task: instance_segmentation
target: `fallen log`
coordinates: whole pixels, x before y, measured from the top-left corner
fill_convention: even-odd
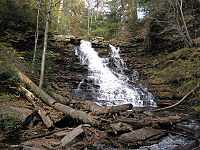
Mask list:
[[[124,133],[128,131],[132,131],[132,129],[131,125],[125,123],[119,122],[118,123],[114,123],[110,124],[111,128],[115,134],[121,133],[124,132]]]
[[[91,101],[80,101],[81,105],[85,108],[83,109],[86,109],[92,112],[93,113],[94,113],[103,109],[103,107],[96,104],[95,102]]]
[[[50,96],[40,88],[34,83],[25,75],[17,69],[16,71],[18,75],[18,76],[22,83],[23,83],[28,87],[29,87],[31,91],[39,97],[44,102],[55,109],[60,111],[71,117],[71,118],[80,120],[87,124],[96,125],[98,125],[98,121],[93,117],[82,111],[79,111],[74,109],[70,107],[57,102],[55,99]]]
[[[71,98],[73,99],[71,99],[64,97],[58,94],[52,92],[51,95],[62,104],[67,105],[72,103],[73,104],[80,104],[81,106],[82,107],[87,110],[92,111],[90,112],[95,112],[100,110],[104,107],[98,105],[92,101],[77,99],[79,98],[75,99]]]
[[[121,105],[108,107],[103,107],[105,108],[99,109],[99,110],[94,112],[93,114],[95,115],[99,115],[111,113],[115,113],[127,111],[132,109],[133,107],[133,105],[131,104],[125,104]]]
[[[55,103],[56,103],[56,100],[54,99],[45,92],[34,83],[25,75],[17,69],[17,71],[16,69],[19,78],[26,86],[30,88],[32,92],[40,98],[41,98],[42,101],[51,106]]]
[[[61,103],[65,105],[67,105],[71,103],[72,101],[72,100],[69,99],[58,94],[54,92],[51,92],[50,95],[57,100],[57,102]],[[74,102],[75,101],[73,101],[73,102]]]
[[[155,126],[159,125],[172,124],[180,122],[182,120],[181,117],[176,115],[176,116],[159,117],[146,117],[142,119],[138,120],[138,119],[127,118],[123,118],[116,120],[119,122],[127,123],[132,125],[133,127],[138,128],[144,127],[147,126]]]
[[[17,88],[19,89],[18,90],[30,101],[28,102],[31,102],[35,108],[37,112],[41,118],[43,122],[47,128],[51,128],[54,127],[54,123],[53,122],[47,114],[44,109],[36,104],[36,99],[37,99],[34,95],[34,94],[30,92],[30,91],[25,88],[21,86]]]
[[[67,98],[55,93],[51,93],[52,96],[62,104],[64,104],[64,105],[73,103],[74,104],[80,104],[83,108],[92,112],[91,114],[94,115],[101,115],[111,113],[115,113],[127,111],[132,109],[133,108],[132,104],[125,104],[116,106],[108,107],[103,107],[99,105],[98,106],[95,102],[87,100],[83,100],[76,98],[78,99],[72,99],[70,100]]]
[[[67,133],[66,134],[64,138],[62,138],[61,142],[61,146],[64,147],[65,147],[71,142],[79,135],[84,132],[83,127],[82,129],[83,125],[81,125],[75,128],[71,131]]]
[[[86,113],[82,111],[78,110],[76,110],[68,106],[64,105],[60,103],[55,103],[53,106],[54,108],[60,111],[73,118],[76,119],[83,121],[85,123],[87,123],[93,125],[98,125],[98,121],[96,120],[91,116],[90,116]]]

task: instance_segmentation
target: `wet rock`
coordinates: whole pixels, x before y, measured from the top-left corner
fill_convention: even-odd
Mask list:
[[[191,133],[194,137],[199,138],[200,136],[200,122],[196,120],[188,120],[177,124],[176,127],[178,129]]]
[[[180,136],[176,136],[170,135],[169,136],[162,138],[160,142],[157,143],[150,146],[145,146],[141,147],[138,149],[136,150],[186,150],[191,149],[196,147],[197,145],[196,141],[192,140],[190,140],[186,138]]]

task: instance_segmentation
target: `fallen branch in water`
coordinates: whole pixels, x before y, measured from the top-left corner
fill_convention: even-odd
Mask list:
[[[200,88],[200,85],[199,84],[195,87],[184,96],[181,100],[174,104],[170,106],[158,109],[152,111],[155,112],[156,112],[170,109],[175,107],[182,103],[185,99],[189,96],[199,88]]]

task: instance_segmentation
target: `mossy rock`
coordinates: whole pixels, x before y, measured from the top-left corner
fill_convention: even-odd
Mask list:
[[[0,129],[3,130],[12,130],[18,128],[32,112],[33,111],[27,110],[29,109],[15,107],[11,106],[7,107],[5,106],[1,106],[0,111]]]

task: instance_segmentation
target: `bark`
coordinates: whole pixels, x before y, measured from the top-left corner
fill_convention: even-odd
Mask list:
[[[39,87],[42,88],[44,77],[45,64],[45,60],[47,47],[48,33],[49,28],[49,24],[51,9],[51,0],[49,0],[48,6],[48,10],[46,18],[46,23],[44,37],[44,44],[42,58],[41,68],[40,79]]]

